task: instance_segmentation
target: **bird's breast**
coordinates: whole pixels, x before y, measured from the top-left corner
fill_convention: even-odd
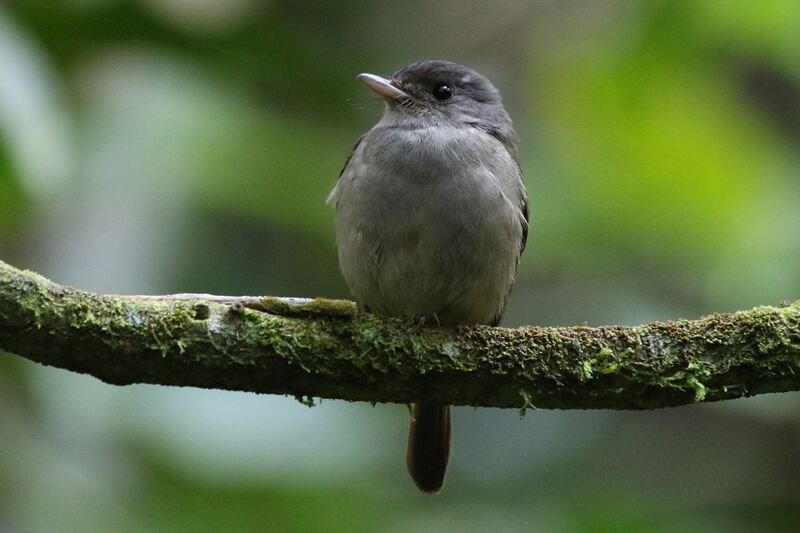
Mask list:
[[[483,142],[485,135],[468,127],[460,128],[439,126],[413,129],[395,128],[386,128],[387,131],[373,130],[373,135],[368,136],[364,152],[365,159],[380,168],[387,169],[404,176],[409,181],[424,179],[430,180],[443,179],[457,174],[467,168],[480,164],[481,157],[491,157],[492,149]]]
[[[507,153],[495,150],[496,142],[485,142],[462,131],[431,131],[421,129],[401,131],[396,135],[367,135],[353,156],[337,188],[337,240],[342,271],[358,299],[375,311],[400,315],[434,313],[449,323],[488,322],[501,309],[514,276],[519,249],[521,227],[516,209],[506,196],[493,169],[502,168],[492,158],[509,157]]]

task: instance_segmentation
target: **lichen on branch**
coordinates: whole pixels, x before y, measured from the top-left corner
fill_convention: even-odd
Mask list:
[[[765,306],[747,311],[631,327],[522,327],[512,329],[486,326],[418,327],[413,321],[359,313],[352,302],[340,300],[199,295],[135,296],[100,295],[58,285],[34,273],[20,270],[0,261],[0,349],[46,365],[88,374],[112,384],[144,383],[198,387],[375,402],[435,401],[455,405],[502,407],[649,409],[704,401],[718,401],[769,392],[800,390],[800,301],[775,307]]]

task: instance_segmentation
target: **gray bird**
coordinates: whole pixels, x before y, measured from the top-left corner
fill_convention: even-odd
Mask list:
[[[447,61],[428,60],[410,64],[387,79],[367,73],[357,77],[387,102],[381,120],[359,139],[346,161],[338,181],[327,201],[336,207],[336,240],[341,271],[360,307],[367,312],[413,318],[423,323],[451,326],[462,324],[498,325],[515,278],[518,262],[526,243],[528,227],[527,196],[517,159],[517,137],[497,89],[484,77],[471,68]],[[412,406],[406,466],[417,486],[424,492],[438,492],[443,484],[450,452],[450,419],[449,406],[422,402]]]

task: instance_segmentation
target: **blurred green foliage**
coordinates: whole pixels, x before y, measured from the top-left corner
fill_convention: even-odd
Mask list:
[[[570,241],[579,240],[576,260],[616,264],[615,257],[642,256],[654,261],[704,267],[740,244],[739,235],[768,213],[771,192],[781,188],[791,171],[789,157],[779,135],[758,111],[750,108],[739,84],[735,53],[736,39],[722,39],[699,30],[694,22],[706,14],[700,6],[719,2],[652,3],[637,28],[615,33],[581,54],[569,49],[586,43],[569,43],[547,58],[544,74],[537,73],[539,93],[549,105],[542,108],[549,145],[560,157],[569,198],[559,205],[569,205]],[[599,240],[607,244],[599,250],[590,244]]]
[[[800,293],[800,4],[795,0],[732,2],[713,0],[439,2],[232,0],[11,0],[0,4],[0,258],[88,290],[137,293],[181,291],[347,297],[336,263],[331,210],[323,203],[353,143],[380,115],[380,106],[352,77],[362,71],[386,74],[419,58],[440,57],[472,64],[499,86],[522,137],[522,165],[531,198],[532,228],[505,324],[642,323],[796,299]],[[418,495],[403,471],[406,414],[401,406],[370,406],[325,402],[311,411],[289,400],[201,391],[107,387],[81,376],[40,368],[2,353],[0,370],[0,530],[21,531],[682,531],[796,531],[798,527],[798,394],[647,413],[531,412],[521,421],[510,411],[456,409],[454,459],[445,493],[433,499]]]

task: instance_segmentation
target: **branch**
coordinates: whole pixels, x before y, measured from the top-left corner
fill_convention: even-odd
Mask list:
[[[780,307],[759,307],[749,311],[631,327],[497,328],[476,325],[456,328],[419,328],[410,321],[359,313],[352,302],[335,300],[197,295],[145,296],[98,295],[58,285],[36,274],[14,268],[0,261],[0,348],[40,363],[88,374],[112,384],[146,383],[296,395],[299,399],[317,397],[376,402],[436,401],[450,404],[493,407],[592,408],[646,409],[800,389],[800,301]]]

